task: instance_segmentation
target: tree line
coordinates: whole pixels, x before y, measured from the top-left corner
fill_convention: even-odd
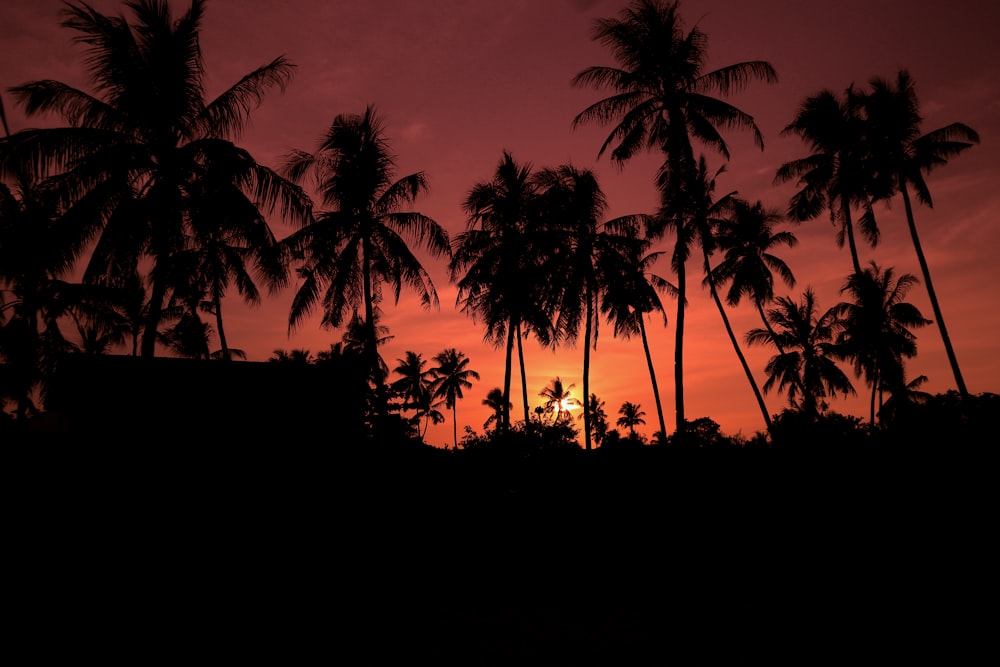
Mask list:
[[[431,367],[413,351],[391,373],[378,351],[389,332],[379,321],[387,295],[412,289],[426,308],[440,307],[437,291],[415,249],[447,262],[460,309],[482,326],[485,340],[506,352],[503,385],[490,394],[498,432],[510,431],[516,350],[524,425],[531,423],[522,345],[528,337],[545,347],[581,341],[584,448],[607,433],[606,415],[590,386],[590,356],[603,320],[617,337],[641,339],[654,396],[659,442],[669,433],[646,330],[648,317],[668,318],[661,296],[674,298],[674,441],[691,427],[684,408],[684,321],[693,261],[720,315],[769,430],[773,420],[762,395],[776,390],[787,397],[788,409],[815,421],[829,410],[828,398],[857,391],[840,365],[846,362],[870,390],[870,420],[921,400],[924,377],[907,377],[904,362],[916,355],[915,328],[937,323],[960,396],[968,395],[919,240],[912,203],[933,204],[925,175],[980,141],[973,129],[959,122],[924,133],[914,81],[906,70],[842,91],[823,89],[805,99],[783,132],[802,138],[806,155],[779,167],[773,181],[797,184],[786,211],[768,209],[759,201],[715,190],[731,156],[724,131],[748,132],[762,151],[764,139],[753,117],[724,99],[754,83],[776,83],[779,76],[768,61],[750,60],[706,71],[708,37],[697,27],[685,28],[679,1],[632,0],[617,16],[596,21],[591,38],[607,47],[615,63],[583,68],[570,83],[607,93],[573,118],[573,127],[594,123],[610,129],[597,154],[623,167],[639,154],[658,153],[658,208],[606,220],[608,202],[593,171],[565,165],[538,168],[504,150],[490,177],[472,185],[462,204],[467,227],[452,238],[438,222],[414,209],[429,185],[423,171],[399,176],[377,107],[336,115],[316,147],[290,150],[276,168],[261,164],[237,142],[253,111],[269,92],[290,86],[296,66],[281,56],[250,72],[216,98],[207,101],[199,36],[207,0],[196,0],[175,20],[163,0],[127,2],[132,17],[103,15],[84,3],[66,2],[61,22],[84,48],[93,94],[53,80],[32,81],[7,90],[26,115],[57,114],[63,127],[9,131],[0,142],[0,392],[13,419],[24,420],[42,410],[46,385],[64,354],[105,354],[126,348],[133,356],[154,357],[158,346],[176,355],[226,361],[245,356],[227,340],[221,304],[232,289],[249,304],[294,285],[288,333],[318,309],[322,326],[347,332],[328,354],[356,353],[368,378],[373,420],[394,410],[413,410],[425,426],[442,418],[439,399],[451,410],[458,444],[456,404],[477,374],[459,350],[445,349]],[[808,286],[799,297],[776,295],[776,278],[792,289],[796,277],[776,252],[797,242],[783,223],[801,223],[824,215],[837,224],[837,245],[849,247],[852,265],[842,285],[845,301],[823,310]],[[878,242],[877,206],[901,197],[934,320],[904,300],[918,277],[859,260],[858,242]],[[726,311],[746,301],[756,309],[763,325],[739,337]],[[743,354],[743,343],[773,347],[761,387]],[[641,422],[640,406],[627,403],[618,424],[631,430]],[[296,226],[287,238],[277,239],[268,221],[276,216]],[[653,273],[661,259],[671,270],[669,279]],[[547,404],[560,422],[561,398]],[[64,280],[79,265],[82,282]]]

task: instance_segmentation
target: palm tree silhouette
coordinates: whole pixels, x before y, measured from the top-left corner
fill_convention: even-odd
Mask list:
[[[758,147],[763,148],[763,137],[752,116],[712,95],[742,91],[753,79],[776,83],[778,77],[771,64],[763,61],[746,61],[706,72],[707,35],[695,26],[685,35],[677,1],[634,0],[614,18],[597,20],[592,37],[610,48],[619,66],[591,66],[574,76],[572,85],[611,89],[614,94],[587,107],[573,119],[573,127],[590,122],[614,126],[598,152],[599,157],[610,147],[612,161],[622,164],[643,150],[658,149],[665,155],[658,180],[664,202],[677,210],[685,210],[688,184],[697,171],[691,137],[730,159],[728,147],[718,128],[750,130]],[[671,262],[678,273],[678,308],[674,366],[677,429],[685,428],[682,346],[686,282],[683,271],[687,241],[683,224],[677,224],[677,249]]]
[[[876,392],[880,397],[885,389],[891,394],[906,393],[904,359],[916,356],[916,336],[907,328],[924,326],[930,323],[913,304],[904,301],[906,294],[918,281],[912,274],[902,274],[896,279],[892,267],[883,269],[873,262],[862,273],[850,276],[841,291],[850,295],[853,301],[839,303],[836,307],[837,316],[844,322],[839,341],[845,355],[853,360],[856,377],[863,375],[871,388],[870,419],[874,425],[876,414]]]
[[[607,285],[624,272],[631,249],[642,242],[636,240],[634,233],[639,217],[627,216],[613,223],[600,222],[609,206],[592,170],[563,165],[557,168],[543,169],[536,174],[544,215],[551,229],[558,235],[555,262],[558,275],[545,283],[555,292],[552,308],[557,312],[556,329],[560,338],[572,341],[578,339],[580,326],[583,319],[583,389],[585,397],[590,395],[590,351],[597,346],[600,301]],[[584,403],[585,450],[592,450],[589,405]],[[628,229],[633,234],[618,234],[616,230]]]
[[[641,339],[653,391],[661,437],[666,438],[665,420],[645,325],[645,314],[657,311],[663,315],[663,325],[667,326],[667,317],[658,293],[665,292],[676,297],[676,287],[663,278],[651,272],[651,266],[665,253],[661,251],[643,254],[649,245],[648,239],[643,239],[643,243],[633,249],[631,261],[625,266],[622,274],[607,283],[601,310],[612,323],[614,336],[626,339],[638,333]]]
[[[607,419],[607,415],[604,409],[605,401],[601,400],[596,394],[590,393],[587,403],[591,417],[591,424],[592,436],[598,447],[602,445],[609,428]]]
[[[731,325],[723,303],[719,295],[710,259],[711,255],[716,250],[715,230],[726,216],[731,215],[735,199],[735,193],[729,193],[716,199],[714,195],[717,177],[726,169],[722,166],[713,177],[709,177],[704,156],[699,159],[698,179],[692,182],[688,200],[692,203],[692,210],[687,214],[690,218],[702,252],[705,277],[704,281],[723,321],[724,326],[750,385],[767,427],[770,428],[771,419],[756,381],[743,353]]]
[[[768,393],[776,384],[779,391],[786,392],[790,406],[800,411],[811,419],[816,419],[828,406],[824,398],[841,393],[847,396],[856,393],[848,377],[837,365],[837,359],[844,356],[836,340],[843,325],[838,319],[836,307],[819,314],[814,291],[810,287],[804,291],[800,304],[788,297],[778,297],[775,301],[776,307],[766,311],[771,328],[756,328],[747,333],[746,340],[751,344],[770,344],[785,351],[771,358],[765,369],[769,377],[762,389]]]
[[[726,299],[729,306],[737,307],[745,296],[750,299],[758,313],[765,328],[770,326],[763,308],[774,300],[774,272],[778,275],[788,287],[795,287],[795,277],[786,262],[771,252],[778,244],[793,247],[797,244],[797,239],[791,231],[774,231],[775,224],[782,220],[783,216],[775,210],[766,209],[759,199],[753,204],[735,197],[730,215],[719,220],[715,238],[718,248],[724,252],[724,258],[712,271],[718,286],[729,283]]]
[[[505,406],[503,389],[499,387],[494,387],[488,392],[487,396],[481,403],[490,408],[492,412],[489,417],[483,425],[484,429],[488,429],[491,424],[495,424],[497,429],[502,422],[505,409],[507,410],[511,407],[508,402]]]
[[[544,301],[543,289],[545,285],[543,259],[551,254],[551,236],[542,237],[543,227],[538,214],[538,192],[530,164],[520,164],[505,150],[491,179],[474,185],[462,205],[469,217],[465,230],[456,236],[450,266],[451,279],[458,287],[457,301],[463,312],[482,318],[486,330],[485,339],[497,346],[505,345],[504,403],[510,404],[513,345],[517,342],[525,423],[529,422],[527,386],[521,334],[530,332],[543,345],[555,344],[555,332]],[[505,431],[510,425],[509,406],[500,425]]]
[[[959,392],[963,397],[968,394],[932,282],[929,267],[920,242],[914,218],[908,186],[913,187],[918,202],[932,207],[932,199],[923,174],[947,163],[948,159],[963,152],[979,141],[979,134],[966,124],[955,123],[921,134],[920,125],[922,121],[914,82],[907,70],[900,70],[894,82],[877,77],[871,80],[871,91],[865,98],[866,117],[874,129],[872,151],[903,198],[908,227],[934,314]]]
[[[470,389],[472,385],[471,379],[480,380],[479,372],[468,368],[470,361],[463,353],[453,348],[447,348],[435,356],[434,360],[438,365],[432,369],[434,378],[432,382],[432,391],[433,395],[444,399],[446,408],[451,408],[453,415],[453,431],[454,445],[456,449],[458,445],[457,436],[457,401],[464,397],[462,389]]]
[[[240,201],[239,215],[253,210],[257,221],[262,213],[278,210],[291,217],[303,217],[308,210],[308,198],[232,142],[244,129],[251,111],[274,86],[284,90],[295,68],[282,56],[251,72],[209,103],[203,99],[206,78],[199,38],[206,0],[192,0],[189,10],[174,21],[165,3],[154,0],[127,2],[134,16],[134,24],[119,16],[104,16],[85,3],[66,2],[62,26],[73,30],[89,50],[84,61],[100,98],[53,80],[35,81],[10,89],[29,115],[56,113],[64,118],[68,127],[22,131],[11,137],[16,158],[52,172],[61,171],[59,197],[73,203],[65,215],[81,241],[76,251],[83,252],[86,240],[96,237],[84,276],[85,282],[119,285],[148,263],[149,296],[141,348],[142,356],[153,357],[163,308],[171,287],[169,266],[172,256],[205,236],[194,231],[201,185],[216,168],[228,172],[228,202]],[[213,224],[210,218],[201,218],[199,225]]]
[[[286,156],[282,172],[297,184],[311,174],[325,209],[315,214],[311,222],[282,241],[295,257],[303,258],[297,270],[300,281],[291,306],[288,329],[293,330],[319,301],[323,309],[322,326],[339,328],[351,313],[364,312],[366,355],[375,389],[376,409],[384,412],[384,373],[378,359],[378,342],[375,327],[375,311],[382,299],[382,283],[391,285],[397,302],[403,284],[417,292],[424,308],[439,306],[438,295],[430,277],[408,245],[408,240],[436,257],[451,255],[447,231],[432,219],[419,212],[400,210],[428,188],[426,174],[417,172],[395,180],[395,158],[390,152],[383,123],[372,105],[361,114],[337,114],[314,154],[295,149]]]
[[[626,401],[622,405],[619,410],[620,417],[617,420],[616,424],[621,427],[629,429],[630,437],[634,439],[636,436],[635,427],[646,423],[644,419],[645,413],[639,404]]]
[[[789,218],[798,221],[812,220],[828,207],[832,221],[838,225],[837,242],[842,249],[846,237],[855,273],[861,273],[861,269],[851,210],[856,206],[863,210],[857,224],[862,235],[874,248],[880,238],[872,206],[872,199],[884,195],[884,184],[877,183],[867,155],[867,144],[862,107],[863,95],[849,87],[842,98],[828,88],[808,97],[800,106],[794,118],[782,131],[782,135],[797,134],[811,150],[810,155],[781,164],[773,181],[778,184],[794,180],[801,187],[791,198],[788,211]]]
[[[552,415],[552,423],[557,424],[562,420],[568,421],[572,419],[572,415],[569,411],[570,406],[579,406],[580,402],[575,398],[571,396],[571,390],[576,384],[564,385],[560,378],[556,376],[538,395],[545,399],[542,408],[544,414]]]

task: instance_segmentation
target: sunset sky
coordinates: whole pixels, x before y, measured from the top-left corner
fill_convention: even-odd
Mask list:
[[[254,114],[251,129],[238,141],[262,163],[275,167],[291,148],[312,150],[336,114],[360,112],[373,103],[386,122],[390,145],[398,157],[398,176],[424,170],[431,189],[416,208],[441,223],[454,238],[467,224],[460,204],[473,184],[490,178],[504,150],[537,168],[565,164],[594,169],[610,203],[609,217],[654,211],[656,155],[641,156],[620,169],[596,154],[608,130],[596,125],[572,130],[573,116],[607,92],[570,86],[571,77],[590,65],[616,65],[609,50],[590,39],[594,20],[618,15],[626,0],[370,0],[209,0],[201,38],[211,99],[253,69],[283,54],[298,67],[286,92],[273,91]],[[687,0],[680,5],[688,28],[697,23],[708,36],[709,69],[749,60],[768,60],[778,72],[778,84],[757,84],[728,100],[757,119],[766,147],[759,152],[748,135],[726,134],[733,157],[717,188],[784,211],[795,184],[772,185],[778,166],[809,153],[799,138],[779,136],[805,97],[827,87],[836,91],[908,68],[915,81],[927,131],[958,121],[977,129],[982,142],[927,177],[936,206],[916,208],[916,220],[949,331],[970,392],[1000,392],[1000,201],[1000,47],[997,40],[1000,4],[987,0],[759,0]],[[490,389],[503,385],[503,352],[483,342],[483,328],[455,306],[456,290],[449,284],[446,261],[424,259],[440,297],[440,309],[423,311],[413,294],[383,304],[383,321],[393,338],[380,352],[391,368],[411,349],[429,359],[448,346],[464,352],[482,377],[458,404],[459,437],[467,424],[480,433],[490,411],[481,403]],[[692,260],[689,271],[695,278],[685,328],[685,389],[687,418],[712,417],[726,434],[751,436],[765,425],[708,292],[699,288],[701,266]],[[71,42],[74,33],[59,26],[62,3],[55,0],[4,0],[0,5],[0,86],[12,131],[56,124],[56,118],[25,118],[5,89],[35,79],[56,79],[90,91],[80,49]],[[320,329],[318,315],[289,335],[287,321],[293,290],[288,290],[253,310],[231,298],[224,312],[230,346],[244,350],[250,360],[267,360],[276,349],[326,350],[343,332]],[[851,264],[848,249],[838,249],[828,215],[784,227],[797,234],[799,245],[779,251],[797,277],[795,287],[776,286],[777,293],[798,299],[806,286],[814,287],[822,310],[836,304]],[[591,389],[603,400],[612,426],[623,401],[639,402],[646,414],[645,434],[656,431],[656,411],[640,340],[618,341],[603,322],[591,368]],[[920,276],[900,200],[876,209],[882,238],[878,247],[860,246],[861,261]],[[541,348],[529,338],[526,359],[531,408],[543,402],[538,393],[557,375],[582,399],[582,347]],[[647,324],[669,433],[674,431],[673,347],[675,302],[664,296],[669,325],[656,316]],[[918,356],[907,364],[908,377],[929,376],[925,390],[936,393],[956,388],[936,325],[918,330]],[[866,416],[868,392],[862,378],[854,381],[859,397],[831,403],[838,412]],[[761,325],[755,311],[746,303],[728,313],[738,334]],[[743,347],[760,385],[773,349]],[[451,412],[427,434],[428,443],[441,446],[451,442]],[[906,299],[933,316],[922,280]],[[93,0],[90,4],[103,13],[127,12],[120,0]],[[785,396],[773,393],[764,396],[772,415],[788,405]],[[518,390],[512,390],[514,419],[523,414]],[[170,0],[175,16],[188,8],[187,0]],[[276,235],[285,237],[292,229],[273,219]],[[721,156],[707,152],[710,169],[721,166]],[[655,272],[673,281],[666,263]]]

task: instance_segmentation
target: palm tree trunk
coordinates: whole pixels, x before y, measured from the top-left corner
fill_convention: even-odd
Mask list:
[[[524,421],[525,425],[530,424],[527,385],[523,347],[523,343],[519,323],[516,328],[517,343],[519,360],[522,383],[522,397],[524,409]]]
[[[842,196],[843,223],[848,242],[855,274],[861,274],[862,272],[860,264],[858,250],[856,244],[849,202],[846,196]]]
[[[658,416],[661,438],[665,440],[667,434],[666,430],[663,410],[657,383],[644,323],[643,313],[638,313],[640,330],[644,351],[649,372]]]
[[[371,268],[368,258],[371,256],[370,241],[366,236],[362,244],[362,269],[366,324],[365,328],[366,342],[366,353],[371,380],[374,386],[374,409],[377,415],[385,415],[388,411],[388,398],[384,392],[382,375],[377,348],[377,338],[375,322]]]
[[[222,359],[226,361],[231,361],[231,355],[227,343],[223,325],[223,320],[221,312],[221,299],[217,293],[213,297],[214,306],[216,318],[217,333],[219,338],[221,354]]]
[[[511,321],[508,326],[507,339],[505,357],[505,369],[502,414],[502,419],[501,426],[505,432],[509,430],[510,426],[510,407],[511,403],[510,398],[512,367],[512,358],[515,335],[514,323]]]
[[[584,401],[583,401],[584,413],[585,450],[590,451],[592,447],[590,427],[589,386],[590,346],[591,328],[593,324],[593,300],[591,294],[591,288],[588,280],[586,288],[586,325],[584,343],[583,378],[583,387]]]
[[[457,451],[457,400],[452,404],[453,416],[453,437],[454,447]]]
[[[683,374],[683,337],[686,294],[686,273],[683,259],[676,261],[678,280],[678,301],[676,321],[674,360],[676,431],[677,440],[682,441],[685,428]],[[678,228],[678,239],[675,248],[675,258],[683,248],[681,238],[683,234],[682,230]]]
[[[771,420],[767,408],[760,391],[738,342],[730,323],[723,304],[714,285],[707,251],[703,249],[706,273],[709,277],[709,287],[711,295],[716,304],[724,323],[725,328],[750,384],[764,419],[767,429],[771,429]]]
[[[921,269],[934,314],[960,394],[964,397],[968,397],[968,392],[958,364],[957,358],[950,339],[930,276],[929,268],[920,243],[915,223],[912,209],[905,180],[900,179],[902,193],[908,226]]]
[[[166,291],[166,286],[163,280],[158,277],[154,266],[153,275],[153,285],[145,321],[141,345],[141,357],[146,358],[153,358],[155,354],[155,347],[158,327],[162,312],[162,306]]]

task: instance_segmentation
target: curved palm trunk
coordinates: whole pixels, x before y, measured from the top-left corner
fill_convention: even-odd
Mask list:
[[[712,279],[708,253],[703,250],[704,254],[706,274],[710,276],[709,287],[711,295],[716,304],[724,323],[725,328],[753,391],[768,430],[771,428],[771,419],[760,391],[738,342],[728,318],[723,304],[719,296]]]
[[[592,291],[588,282],[586,289],[586,296],[587,300],[584,348],[583,373],[583,390],[585,398],[583,402],[584,414],[585,450],[590,451],[592,447],[590,426],[589,385],[590,347],[591,329],[593,322],[593,306]]]
[[[904,180],[900,179],[902,193],[909,231],[913,242],[934,314],[960,394],[964,397],[968,397],[968,392],[958,364],[957,358],[950,339],[930,276],[929,268],[920,243],[915,223],[907,188]]]
[[[520,369],[521,375],[522,393],[522,397],[524,409],[524,421],[525,425],[530,424],[529,413],[528,396],[523,346],[519,323],[516,328],[517,344]]]
[[[856,244],[849,202],[846,197],[842,197],[842,206],[844,218],[844,226],[847,237],[855,274],[861,274],[862,270],[860,264],[858,250]]]
[[[663,410],[659,392],[644,323],[644,318],[642,313],[638,313],[639,317],[639,324],[643,347],[652,385],[660,429],[661,438],[665,439],[667,435]]]

